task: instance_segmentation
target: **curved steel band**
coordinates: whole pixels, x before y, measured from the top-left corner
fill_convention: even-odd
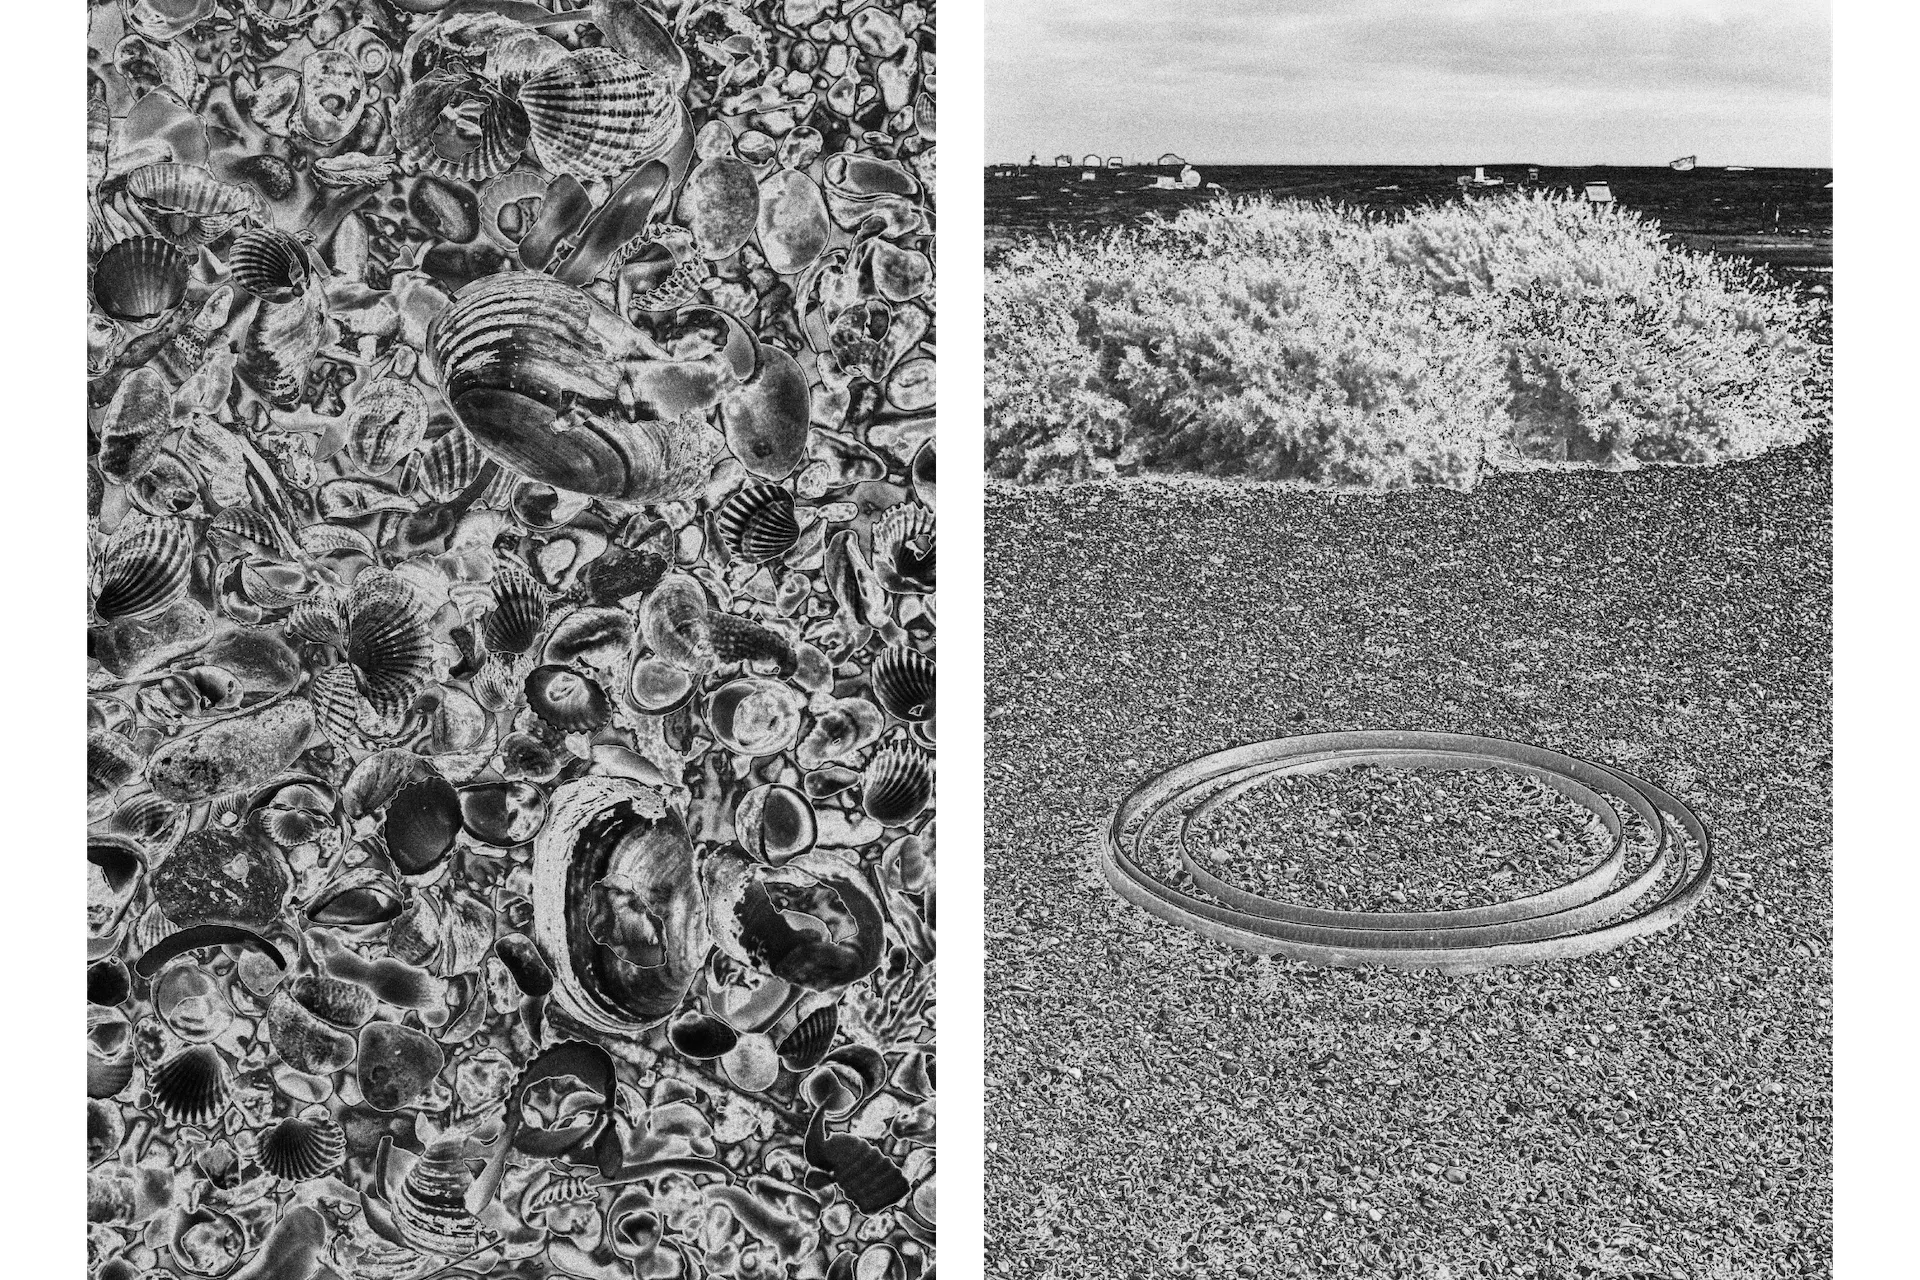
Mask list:
[[[1610,767],[1537,747],[1495,738],[1411,731],[1353,731],[1286,738],[1223,750],[1177,766],[1140,785],[1119,805],[1100,842],[1100,862],[1109,884],[1121,897],[1163,919],[1226,945],[1322,965],[1466,969],[1594,954],[1673,924],[1703,898],[1713,874],[1714,856],[1706,828],[1688,807],[1661,788]],[[1491,769],[1536,779],[1595,813],[1612,837],[1608,853],[1575,879],[1548,891],[1487,906],[1429,912],[1357,912],[1316,909],[1267,899],[1222,881],[1207,871],[1186,845],[1190,824],[1252,788],[1275,777],[1316,773],[1364,764],[1403,768]],[[1199,893],[1169,884],[1146,869],[1149,842],[1170,836],[1178,842],[1178,860]],[[1623,814],[1633,814],[1650,834],[1652,851],[1636,873],[1628,874],[1628,841]]]

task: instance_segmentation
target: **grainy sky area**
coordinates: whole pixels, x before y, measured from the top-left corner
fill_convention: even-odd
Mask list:
[[[1829,166],[1830,23],[1821,0],[989,0],[987,30],[988,158],[997,162],[1091,152],[1149,160],[1170,150],[1198,163],[1653,164],[1696,153],[1702,165]]]

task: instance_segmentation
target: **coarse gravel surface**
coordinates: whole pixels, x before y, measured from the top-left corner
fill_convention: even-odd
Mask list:
[[[1164,481],[989,492],[987,507],[987,1269],[1003,1276],[1681,1277],[1717,1280],[1830,1274],[1830,450],[1825,440],[1724,468],[1495,476],[1476,490],[1360,495]],[[1121,795],[1152,772],[1230,745],[1310,731],[1418,727],[1519,739],[1613,764],[1672,790],[1702,814],[1723,862],[1710,898],[1677,927],[1604,956],[1470,974],[1310,969],[1212,945],[1121,903],[1094,871],[1091,840]]]

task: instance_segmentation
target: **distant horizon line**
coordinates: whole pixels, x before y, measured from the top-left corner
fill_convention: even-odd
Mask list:
[[[1357,161],[1316,160],[1236,160],[1202,159],[1181,155],[1181,162],[1198,166],[1204,164],[1220,167],[1242,167],[1445,168],[1516,168],[1567,169],[1590,168],[1670,168],[1672,161],[1587,161],[1552,163],[1529,160],[1497,161],[1480,160],[1460,161],[1443,160]],[[1731,168],[1756,170],[1769,169],[1830,170],[1833,163],[1816,164],[1705,162],[1696,159],[1696,168],[1710,171]],[[1088,152],[1077,154],[1070,165],[1056,165],[1052,156],[1041,156],[1034,167],[1081,167]],[[1154,167],[1158,158],[1129,158],[1122,153],[1123,165]],[[988,167],[1027,166],[1028,160],[988,161]],[[1160,155],[1180,153],[1163,151]]]

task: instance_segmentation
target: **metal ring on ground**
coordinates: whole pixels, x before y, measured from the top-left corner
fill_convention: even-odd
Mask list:
[[[1354,731],[1292,737],[1223,750],[1175,767],[1140,785],[1120,805],[1104,831],[1098,854],[1108,883],[1122,898],[1163,919],[1226,945],[1327,966],[1469,969],[1597,954],[1674,924],[1704,897],[1715,867],[1711,839],[1698,817],[1671,793],[1618,769],[1504,739],[1415,731]],[[1493,769],[1538,780],[1593,812],[1607,828],[1613,847],[1594,866],[1558,888],[1488,906],[1425,912],[1328,911],[1267,899],[1219,880],[1198,863],[1185,845],[1189,823],[1256,785],[1277,777],[1329,771],[1364,764],[1404,768]],[[1148,845],[1158,840],[1177,841],[1177,859],[1198,892],[1169,883],[1146,869]],[[1638,870],[1629,875],[1628,814],[1647,830],[1649,850]]]

